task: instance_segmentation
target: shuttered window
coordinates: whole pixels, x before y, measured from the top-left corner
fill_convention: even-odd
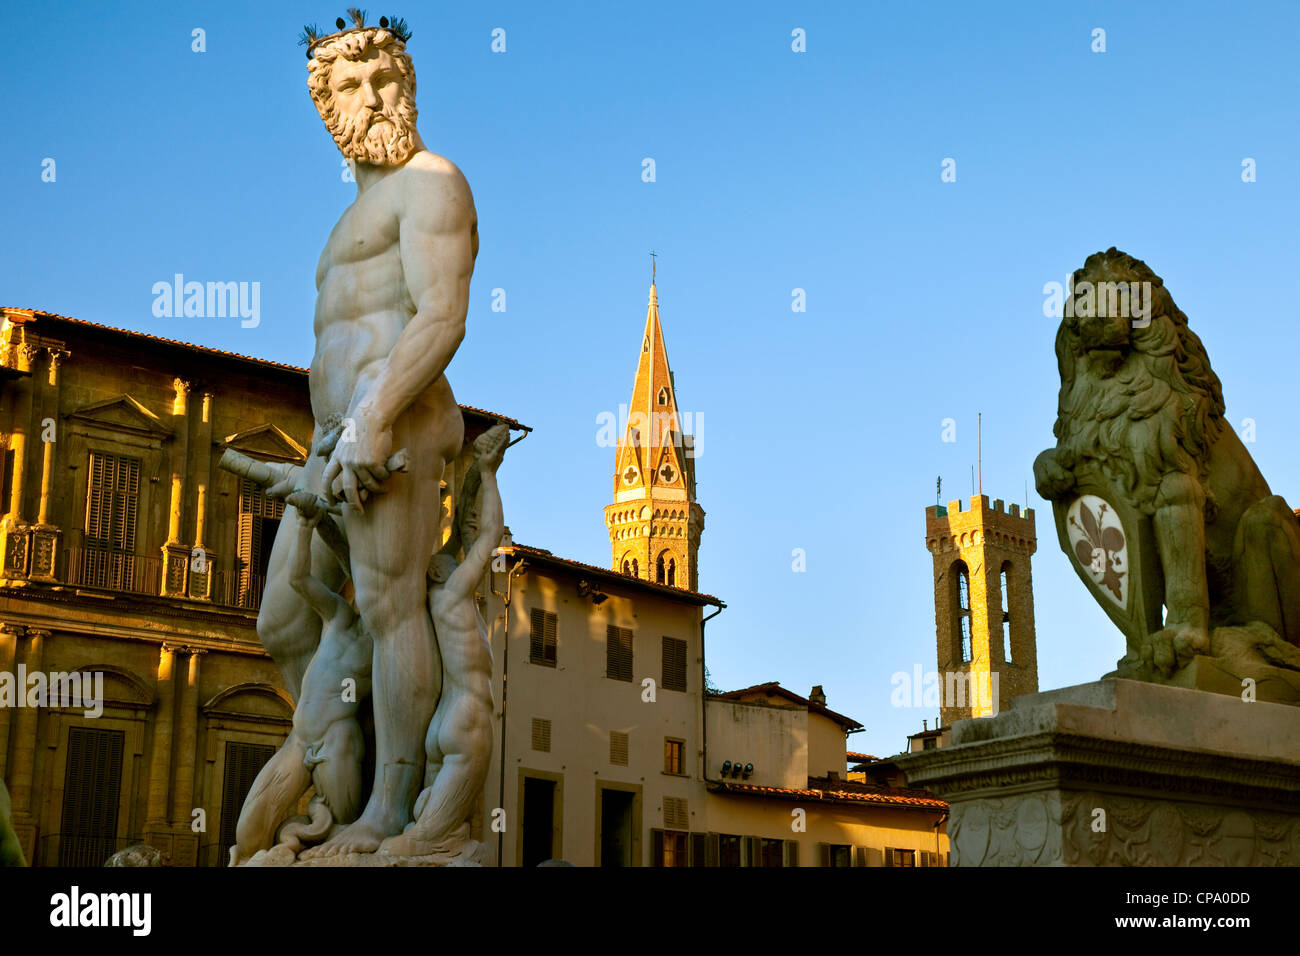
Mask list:
[[[225,748],[225,759],[223,776],[220,839],[221,852],[218,858],[221,866],[227,865],[229,849],[236,842],[236,828],[240,812],[257,775],[275,753],[275,748],[271,746],[227,740]]]
[[[688,800],[683,798],[665,796],[663,808],[665,828],[671,830],[689,830],[689,807]]]
[[[629,736],[626,732],[610,731],[610,763],[617,766],[628,766]]]
[[[653,828],[651,832],[651,849],[652,867],[686,867],[690,865],[691,834]]]
[[[631,682],[633,679],[633,632],[629,629],[608,625],[607,630],[607,669],[606,674],[607,678]]]
[[[557,614],[533,607],[530,611],[530,662],[552,667],[556,666],[557,654]]]
[[[691,833],[690,838],[690,866],[695,867],[703,867],[708,865],[708,833]]]
[[[84,566],[81,570],[81,583],[129,591],[134,587],[136,534],[139,499],[141,462],[137,459],[92,452],[89,457],[86,513]]]
[[[892,848],[885,848],[885,865],[897,867],[916,867],[917,863],[915,850]]]
[[[742,839],[740,835],[718,834],[717,865],[721,867],[739,867],[743,865],[742,854]]]
[[[764,867],[781,867],[785,865],[784,841],[777,839],[761,838],[758,842],[758,847],[761,859],[760,865]]]
[[[667,690],[685,692],[687,688],[687,641],[665,636],[662,639],[662,675],[661,686]]]
[[[59,843],[58,866],[100,866],[115,852],[120,804],[125,733],[121,731],[71,727],[69,733]]]
[[[249,479],[245,478],[240,481],[237,552],[238,570],[236,604],[242,607],[259,607],[271,549],[284,509],[284,501],[268,497],[262,487]]]
[[[532,749],[541,752],[551,752],[551,720],[541,718],[532,718],[531,727]]]
[[[665,760],[664,773],[679,775],[684,774],[684,741],[679,739],[665,738]]]

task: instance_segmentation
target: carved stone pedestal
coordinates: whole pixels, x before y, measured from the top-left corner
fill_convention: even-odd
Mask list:
[[[997,716],[956,722],[952,729],[953,746],[897,757],[910,785],[928,788],[952,805],[948,827],[952,866],[1011,865],[1138,866],[1300,865],[1300,707],[1247,701],[1221,694],[1119,679],[1106,680],[1013,699],[1011,708]]]

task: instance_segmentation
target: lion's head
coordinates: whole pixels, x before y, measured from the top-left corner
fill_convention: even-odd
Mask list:
[[[1093,466],[1133,505],[1150,514],[1161,479],[1172,471],[1204,476],[1211,448],[1223,425],[1224,406],[1220,382],[1212,370],[1205,349],[1157,275],[1145,263],[1113,248],[1090,256],[1073,277],[1074,285],[1055,341],[1061,384],[1055,427],[1058,460],[1068,471]]]

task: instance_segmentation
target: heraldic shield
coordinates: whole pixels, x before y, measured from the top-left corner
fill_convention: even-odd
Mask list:
[[[1098,482],[1080,482],[1075,495],[1053,502],[1053,509],[1059,542],[1077,573],[1095,599],[1125,635],[1130,658],[1138,657],[1149,636],[1163,627],[1163,580],[1152,520],[1129,505],[1108,487]]]

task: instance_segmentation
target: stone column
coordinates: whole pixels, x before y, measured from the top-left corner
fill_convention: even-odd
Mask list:
[[[162,549],[163,557],[162,592],[163,596],[184,596],[187,567],[190,557],[190,550],[182,540],[182,531],[188,458],[188,434],[189,430],[188,399],[191,383],[176,377],[173,382],[174,394],[172,417],[174,440],[170,451],[171,463],[171,490],[168,531],[168,538]]]
[[[40,708],[24,706],[19,708],[13,724],[14,746],[13,769],[9,783],[14,829],[27,860],[35,860],[37,821],[32,798],[39,715]],[[27,629],[28,645],[24,663],[27,674],[44,670],[43,658],[45,641],[49,634],[49,630]]]
[[[0,625],[0,673],[16,674],[17,643],[23,632],[23,627],[8,624]],[[12,715],[17,708],[0,706],[0,780],[6,779],[8,745]]]
[[[59,379],[59,366],[69,353],[64,350],[50,349],[47,381],[52,396],[49,402],[54,408],[54,432],[47,436],[44,424],[41,429],[43,456],[38,518],[30,533],[31,560],[29,576],[34,580],[54,581],[57,556],[62,530],[50,524],[49,512],[53,491],[52,484],[58,439]]]
[[[10,428],[9,447],[14,456],[10,498],[5,504],[7,510],[0,522],[0,579],[7,580],[22,580],[26,578],[28,561],[28,544],[27,525],[22,515],[28,443],[33,405],[33,384],[30,373],[33,361],[40,349],[22,343],[16,351],[17,369],[21,374],[12,385],[13,403],[13,417]]]
[[[212,392],[203,391],[200,416],[197,426],[194,470],[197,486],[194,545],[189,568],[188,594],[192,599],[209,600],[211,595],[212,566],[214,555],[207,549],[204,538],[207,514],[208,487],[211,475]]]

